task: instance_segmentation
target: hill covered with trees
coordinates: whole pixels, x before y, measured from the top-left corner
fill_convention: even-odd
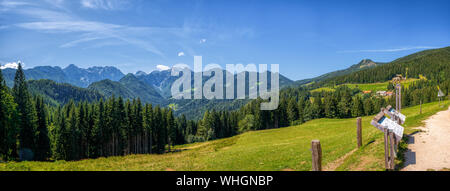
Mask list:
[[[51,80],[42,79],[40,80],[31,80],[27,81],[30,92],[34,95],[38,95],[43,97],[45,102],[54,105],[65,104],[72,100],[76,102],[84,102],[82,101],[91,102],[98,101],[102,98],[104,98],[104,96],[98,92],[84,88],[77,87],[67,83],[57,83]]]
[[[356,87],[340,86],[333,91],[309,91],[318,86],[338,83],[377,82],[388,80],[408,66],[408,76],[422,75],[427,78],[415,81],[407,87],[402,87],[402,106],[406,107],[437,100],[437,86],[447,95],[450,87],[449,68],[450,52],[445,48],[420,53],[377,67],[337,77],[307,86],[290,86],[280,91],[280,105],[276,110],[268,111],[260,110],[261,99],[253,100],[236,110],[228,111],[207,108],[200,120],[193,120],[183,115],[175,118],[173,107],[163,108],[142,102],[141,99],[125,99],[120,96],[114,96],[89,103],[70,101],[57,107],[43,103],[43,98],[37,96],[33,97],[24,73],[21,67],[16,71],[13,89],[8,89],[0,72],[0,106],[1,158],[6,161],[29,157],[38,160],[48,160],[55,159],[74,160],[104,156],[113,156],[137,153],[164,153],[174,145],[218,139],[231,136],[248,131],[277,128],[300,124],[319,118],[347,118],[371,115],[379,111],[380,107],[396,104],[394,97],[383,97],[372,93],[364,94]],[[52,82],[40,81],[30,83],[43,83],[43,86],[52,86]],[[423,72],[409,67],[423,67]],[[119,82],[111,82],[112,85],[124,85]],[[361,75],[371,79],[360,79]]]

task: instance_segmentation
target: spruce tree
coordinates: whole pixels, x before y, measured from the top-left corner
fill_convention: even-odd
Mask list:
[[[14,160],[18,157],[17,148],[17,144],[18,130],[16,121],[18,116],[16,109],[16,104],[14,103],[14,99],[11,94],[3,78],[1,70],[0,71],[0,160],[8,161],[9,160]]]
[[[170,152],[170,147],[174,145],[176,138],[176,127],[175,120],[174,118],[172,109],[168,109],[167,116],[166,115],[167,126],[166,126],[168,134],[168,138],[167,142],[169,145],[169,150]]]
[[[360,96],[355,96],[353,99],[352,107],[351,112],[352,116],[355,117],[359,117],[364,115],[363,103],[362,102]]]
[[[332,95],[326,95],[324,99],[324,111],[325,117],[330,118],[335,118],[336,116],[337,111],[336,110],[336,102]]]
[[[287,108],[287,113],[289,122],[291,123],[299,118],[298,115],[299,114],[298,110],[298,106],[296,100],[293,98],[291,98],[288,103]]]
[[[39,160],[45,160],[49,158],[50,156],[50,142],[48,134],[46,110],[43,99],[42,97],[36,97],[36,102],[35,100],[36,105],[37,117],[37,126],[38,124],[37,130],[38,134],[36,144],[37,144],[36,153],[36,159]]]
[[[24,149],[29,149],[34,152],[35,146],[37,117],[36,113],[31,96],[28,90],[27,84],[24,72],[20,63],[15,75],[13,91],[14,100],[17,105],[19,116],[18,122],[20,131],[19,137],[20,141],[20,149],[26,152]]]

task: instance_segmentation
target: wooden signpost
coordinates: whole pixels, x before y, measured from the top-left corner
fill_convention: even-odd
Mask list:
[[[312,171],[321,171],[322,169],[322,164],[321,166],[322,158],[322,152],[321,145],[319,140],[314,140],[311,142],[312,160]]]
[[[372,125],[380,130],[384,133],[385,156],[385,168],[388,170],[392,170],[395,168],[395,164],[396,152],[397,146],[403,135],[404,128],[392,120],[386,117],[384,113],[390,113],[393,117],[395,114],[388,110],[389,105],[388,108],[382,108],[380,112],[375,116],[371,122]],[[397,116],[400,120],[401,118]]]
[[[383,110],[382,111],[390,117],[396,122],[398,123],[396,124],[404,124],[405,120],[406,120],[406,116],[397,111],[393,108],[392,107],[390,104],[389,106],[388,106]]]
[[[441,98],[445,96],[443,92],[441,91],[439,87],[438,88],[438,95],[439,103],[439,107],[441,107]]]
[[[370,124],[377,128],[384,133],[384,138],[385,160],[385,168],[388,170],[395,170],[395,165],[396,151],[399,143],[403,136],[404,128],[400,125],[405,122],[406,116],[401,113],[401,86],[400,82],[402,79],[400,75],[392,79],[395,89],[396,103],[396,107],[395,109],[390,105],[385,108],[381,108],[381,111],[375,116]],[[385,116],[386,114],[390,119]]]

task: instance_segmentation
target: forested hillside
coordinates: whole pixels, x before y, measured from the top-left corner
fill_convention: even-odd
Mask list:
[[[419,78],[421,75],[432,81],[442,82],[450,78],[450,47],[445,47],[445,48],[426,50],[400,58],[389,63],[381,66],[366,70],[356,72],[348,75],[332,78],[319,83],[318,86],[322,86],[331,84],[335,84],[337,85],[345,83],[365,83],[382,82],[390,80],[398,74],[402,75],[409,78]]]
[[[389,105],[395,105],[395,98],[391,96],[379,96],[375,92],[364,93],[357,87],[339,86],[333,91],[309,91],[321,84],[327,85],[327,82],[337,83],[376,82],[380,80],[387,80],[409,65],[408,75],[423,77],[402,88],[402,106],[406,107],[438,100],[437,93],[438,86],[447,96],[450,86],[448,60],[450,53],[447,48],[417,54],[406,59],[404,58],[385,65],[334,78],[307,86],[291,86],[280,91],[280,105],[276,110],[268,111],[260,110],[261,99],[232,103],[236,105],[245,104],[237,110],[228,111],[215,109],[219,107],[229,110],[218,100],[207,100],[209,103],[199,103],[197,108],[194,102],[187,101],[183,105],[171,104],[169,108],[163,108],[146,103],[139,99],[127,99],[117,95],[115,87],[127,89],[130,84],[124,85],[120,82],[103,81],[112,86],[100,86],[110,92],[108,99],[90,103],[70,101],[57,107],[45,104],[39,96],[33,97],[21,66],[16,72],[12,90],[7,87],[0,72],[1,95],[0,114],[2,145],[0,153],[3,160],[19,160],[19,150],[23,157],[30,157],[29,153],[34,153],[36,160],[60,159],[71,160],[138,153],[163,153],[174,145],[212,140],[231,136],[253,130],[269,129],[301,124],[314,119],[323,118],[348,118],[372,115],[379,112],[380,108]],[[202,117],[197,121],[183,115],[175,117],[173,109],[185,110],[184,105],[197,110]],[[30,81],[30,83],[43,83],[43,86],[53,86],[52,81]],[[133,94],[135,90],[129,90],[120,94]],[[423,67],[422,72],[409,67]],[[206,108],[212,102],[215,107]],[[362,80],[360,76],[370,78]],[[132,75],[129,80],[135,80]]]
[[[144,103],[161,104],[165,102],[165,99],[152,87],[139,80],[132,74],[128,74],[119,81],[117,82],[109,80],[103,80],[92,84],[87,88],[99,92],[107,97],[115,96],[117,97],[121,97],[125,99],[135,99],[140,98]]]
[[[74,86],[67,83],[57,83],[51,80],[40,79],[42,80],[32,80],[28,81],[28,85],[30,92],[34,95],[39,95],[43,97],[45,101],[45,103],[49,103],[53,105],[64,104],[68,103],[71,100],[78,102],[86,101],[89,102],[99,101],[104,96],[96,91],[91,90]]]
[[[76,103],[72,100],[62,106],[56,106],[46,105],[40,96],[32,96],[21,65],[18,66],[12,90],[7,87],[0,71],[0,159],[4,161],[17,160],[76,160],[86,158],[94,158],[102,156],[112,156],[136,153],[163,153],[167,144],[171,145],[185,143],[180,129],[187,129],[188,123],[185,118],[176,119],[171,109],[163,109],[158,106],[154,107],[150,104],[142,104],[140,99],[128,100],[112,97],[105,101],[101,99],[95,103],[81,102]],[[51,81],[42,80],[30,83],[37,83],[49,86],[53,85]],[[179,123],[174,120],[181,120]]]
[[[364,59],[357,64],[353,65],[346,69],[330,72],[314,78],[300,80],[295,82],[296,85],[304,85],[310,83],[318,82],[335,77],[342,76],[358,71],[364,70],[376,67],[387,63],[377,62],[375,62],[369,59]]]

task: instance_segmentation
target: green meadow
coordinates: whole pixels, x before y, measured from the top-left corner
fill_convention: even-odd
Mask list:
[[[348,84],[338,85],[341,86],[346,86],[353,89],[356,88],[360,89],[362,91],[370,91],[374,92],[379,91],[387,91],[389,83],[389,81],[385,81],[387,82],[374,83],[360,84]],[[410,78],[401,82],[404,87],[407,87],[412,84],[416,81],[419,80],[414,78]],[[334,91],[334,88],[328,87],[322,87],[310,91],[313,92],[330,91]]]
[[[16,162],[0,163],[0,171],[19,170],[31,170],[35,171],[52,170],[83,171],[93,170],[108,171],[144,170],[157,171],[186,171],[198,170],[202,171],[221,170],[236,171],[240,170],[259,171],[271,171],[290,170],[309,171],[311,167],[311,153],[310,148],[311,140],[317,139],[321,141],[323,156],[323,164],[324,170],[384,170],[384,153],[382,132],[369,124],[373,116],[363,117],[363,147],[356,149],[356,119],[319,119],[310,121],[300,125],[283,128],[248,132],[233,137],[206,142],[176,146],[174,152],[164,154],[138,155],[92,159],[77,161],[33,162]],[[415,132],[414,127],[422,125],[422,121],[439,111],[447,109],[450,104],[449,100],[442,102],[443,107],[439,107],[438,102],[423,104],[422,109],[423,113],[419,115],[419,105],[401,110],[407,117],[405,125],[405,134]],[[396,163],[401,165],[402,157]],[[401,147],[406,146],[403,141]]]

